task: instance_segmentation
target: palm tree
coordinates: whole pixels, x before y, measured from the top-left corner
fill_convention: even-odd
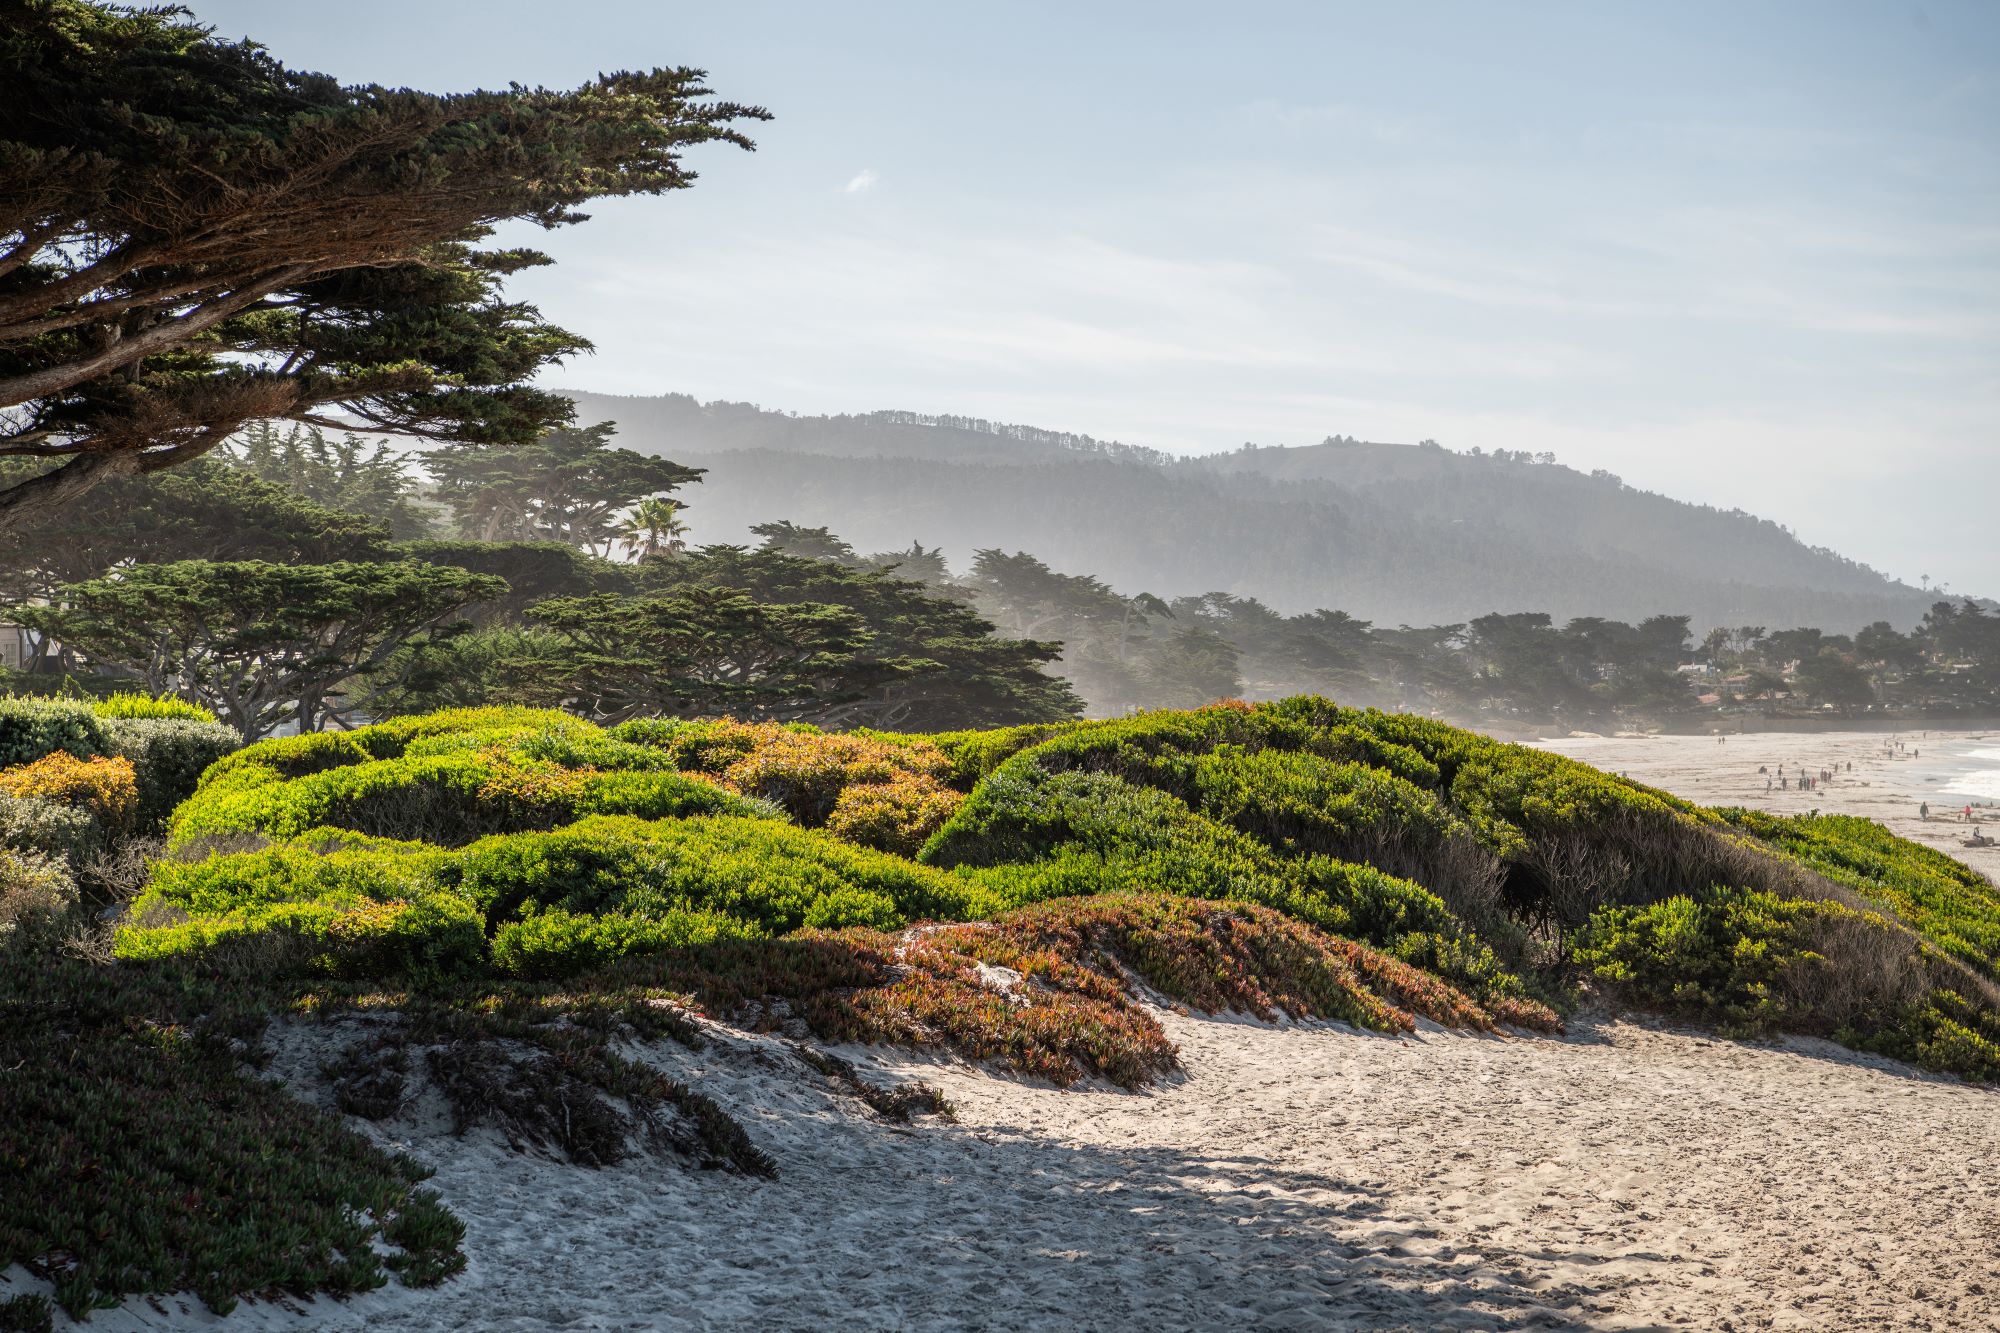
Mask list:
[[[675,556],[686,550],[687,525],[678,518],[683,506],[670,499],[653,497],[640,500],[618,529],[619,537],[633,553],[635,562],[656,556]]]

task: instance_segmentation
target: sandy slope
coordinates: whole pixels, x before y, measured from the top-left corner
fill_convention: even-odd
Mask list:
[[[1428,1034],[1396,1041],[1330,1025],[1284,1028],[1165,1014],[1188,1076],[1154,1092],[1058,1091],[880,1052],[851,1052],[884,1077],[926,1077],[947,1090],[962,1123],[897,1129],[811,1081],[777,1042],[735,1034],[699,1056],[662,1046],[655,1055],[729,1105],[781,1163],[778,1182],[750,1182],[661,1163],[595,1173],[519,1157],[490,1139],[444,1136],[434,1107],[409,1112],[390,1135],[439,1168],[436,1183],[468,1223],[469,1273],[435,1293],[389,1290],[296,1313],[248,1305],[222,1327],[346,1330],[1093,1328],[1994,1328],[2000,1321],[2000,1096],[1815,1043],[1758,1047],[1588,1015],[1562,1040]],[[213,1322],[190,1300],[101,1314],[91,1328],[190,1327]],[[277,1063],[305,1082],[311,1041],[292,1038]]]

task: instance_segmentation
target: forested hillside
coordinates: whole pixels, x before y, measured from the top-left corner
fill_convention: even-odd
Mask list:
[[[1908,629],[1936,599],[1830,552],[1808,547],[1773,522],[1636,490],[1605,473],[1586,475],[1539,456],[1339,440],[1302,448],[1257,448],[1190,460],[1074,435],[963,418],[922,418],[908,412],[810,418],[675,395],[637,399],[575,393],[581,421],[616,420],[620,444],[708,470],[690,516],[698,542],[735,541],[777,512],[801,524],[830,526],[863,550],[938,545],[959,565],[981,547],[1031,551],[1052,565],[1172,597],[1224,589],[1294,613],[1328,605],[1385,624],[1459,621],[1509,606],[1545,609],[1559,618],[1583,615],[1641,618],[1667,606],[1688,613],[1697,629],[1750,622],[1848,632],[1881,619]]]

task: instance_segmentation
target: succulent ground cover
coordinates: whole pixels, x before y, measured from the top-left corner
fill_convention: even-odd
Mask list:
[[[774,1167],[719,1105],[630,1055],[630,1039],[703,1040],[700,1015],[796,1038],[925,1046],[1065,1086],[1092,1079],[1136,1087],[1176,1067],[1152,1005],[1341,1021],[1393,1034],[1426,1020],[1459,1028],[1553,1030],[1580,983],[1735,1031],[1816,1033],[1972,1078],[2000,1081],[2000,895],[1978,875],[1863,821],[1707,810],[1573,762],[1431,722],[1304,699],[925,737],[746,723],[636,721],[606,730],[560,713],[516,708],[449,711],[234,748],[210,721],[148,702],[0,702],[0,1168],[33,1178],[0,1200],[0,1258],[49,1274],[72,1313],[127,1293],[191,1287],[220,1309],[244,1291],[347,1291],[389,1280],[438,1281],[460,1265],[457,1222],[420,1183],[421,1171],[255,1079],[260,1036],[273,1016],[373,1022],[322,1069],[332,1104],[351,1117],[394,1117],[420,1082],[442,1093],[460,1130],[487,1125],[521,1148],[596,1167],[649,1151],[752,1176]],[[804,1044],[800,1061],[886,1116],[944,1109],[925,1089],[880,1089]]]

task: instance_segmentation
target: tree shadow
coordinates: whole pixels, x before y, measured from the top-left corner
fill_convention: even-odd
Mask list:
[[[1454,1248],[1440,1229],[1402,1215],[1395,1196],[1376,1187],[1244,1153],[1216,1162],[1164,1147],[1089,1148],[1023,1134],[972,1139],[980,1163],[978,1213],[992,1221],[962,1231],[934,1213],[896,1231],[895,1244],[921,1269],[930,1255],[927,1283],[967,1283],[957,1317],[945,1312],[956,1297],[928,1304],[912,1326],[986,1328],[1017,1327],[1359,1329],[1593,1329],[1589,1311],[1613,1309],[1623,1282],[1534,1287],[1536,1271],[1574,1256],[1509,1250],[1489,1243]],[[855,1308],[857,1325],[871,1326],[869,1310]],[[957,1263],[936,1258],[956,1248]]]

